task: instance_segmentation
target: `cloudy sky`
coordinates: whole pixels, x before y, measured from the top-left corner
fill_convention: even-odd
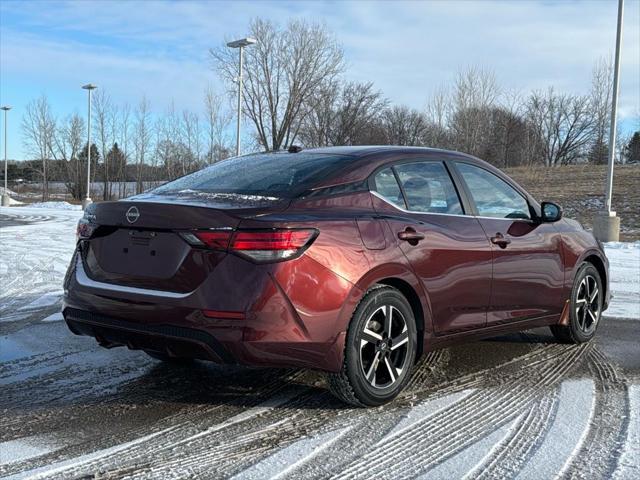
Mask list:
[[[1,0],[0,7],[0,103],[13,105],[9,123],[9,158],[24,157],[19,127],[26,103],[46,92],[57,116],[63,117],[75,111],[85,114],[86,94],[79,86],[90,81],[97,84],[117,102],[135,104],[145,94],[155,111],[163,111],[173,99],[177,108],[201,109],[203,93],[208,83],[223,91],[208,58],[207,49],[246,34],[248,22],[256,16],[283,22],[292,17],[324,22],[344,46],[348,79],[373,82],[391,101],[422,108],[430,94],[440,86],[450,84],[459,68],[477,64],[494,70],[504,88],[525,92],[550,86],[571,93],[587,93],[594,61],[612,54],[615,43],[617,0],[544,0],[477,1],[467,0],[394,2],[375,1],[305,2],[269,1],[130,2],[106,1],[58,2]],[[623,130],[637,129],[640,113],[640,0],[626,0],[620,106]]]

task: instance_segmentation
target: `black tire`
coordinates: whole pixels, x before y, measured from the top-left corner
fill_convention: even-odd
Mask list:
[[[575,277],[571,293],[568,325],[554,325],[550,327],[552,333],[557,340],[563,343],[579,344],[590,341],[594,336],[600,321],[603,305],[603,290],[601,278],[596,268],[591,263],[584,263],[579,269]],[[596,288],[594,297],[594,287]]]
[[[343,364],[340,373],[327,373],[327,382],[332,393],[341,400],[351,405],[359,407],[381,405],[394,399],[404,387],[409,379],[415,358],[417,335],[416,322],[410,305],[405,297],[396,289],[388,286],[376,285],[367,291],[356,308],[349,325],[346,338]]]
[[[166,363],[179,364],[183,364],[192,363],[193,359],[182,357],[172,357],[164,353],[144,350],[146,354],[155,359]]]

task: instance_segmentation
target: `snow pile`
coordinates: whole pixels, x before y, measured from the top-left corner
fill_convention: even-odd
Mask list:
[[[69,203],[65,201],[50,201],[48,202],[39,202],[28,205],[31,208],[56,209],[61,210],[80,210],[82,209],[81,205],[74,205]]]
[[[610,263],[610,286],[613,298],[605,315],[611,317],[631,318],[640,320],[640,241],[630,243],[620,242],[605,243],[605,252]]]
[[[13,191],[7,188],[5,192],[5,188],[0,186],[0,195],[4,195],[5,193],[11,196],[15,196],[17,195],[16,192]]]
[[[18,201],[11,197],[18,195],[15,192],[9,189],[4,190],[6,189],[4,187],[0,187],[0,197],[4,195],[5,193],[9,195],[9,205],[20,205],[24,203],[19,201]]]

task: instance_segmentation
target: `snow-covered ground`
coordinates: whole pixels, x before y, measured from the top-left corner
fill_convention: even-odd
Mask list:
[[[632,318],[640,320],[640,241],[629,243],[618,242],[605,244],[605,251],[610,263],[611,290],[613,297],[612,302],[605,314],[610,317],[617,317]]]
[[[602,342],[578,346],[555,344],[546,333],[529,332],[429,353],[417,367],[405,394],[393,404],[369,410],[344,408],[328,394],[320,375],[296,370],[262,370],[204,364],[168,367],[127,349],[103,350],[92,339],[70,335],[60,315],[61,285],[75,242],[75,225],[82,212],[46,205],[42,208],[22,207],[0,208],[0,249],[0,478],[194,478],[391,478],[523,478],[639,478],[640,373],[617,364]],[[640,320],[640,242],[607,245],[614,299],[599,333],[604,339],[610,325],[626,329],[614,341],[636,346],[639,339],[635,320]]]

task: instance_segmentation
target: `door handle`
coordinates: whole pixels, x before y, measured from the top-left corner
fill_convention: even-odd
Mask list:
[[[490,239],[492,243],[497,245],[501,248],[506,248],[511,242],[511,240],[505,237],[502,233],[498,232],[497,234]]]
[[[421,233],[416,231],[412,227],[407,227],[404,231],[398,232],[398,238],[401,240],[406,241],[415,246],[419,241],[424,239],[425,235]]]

